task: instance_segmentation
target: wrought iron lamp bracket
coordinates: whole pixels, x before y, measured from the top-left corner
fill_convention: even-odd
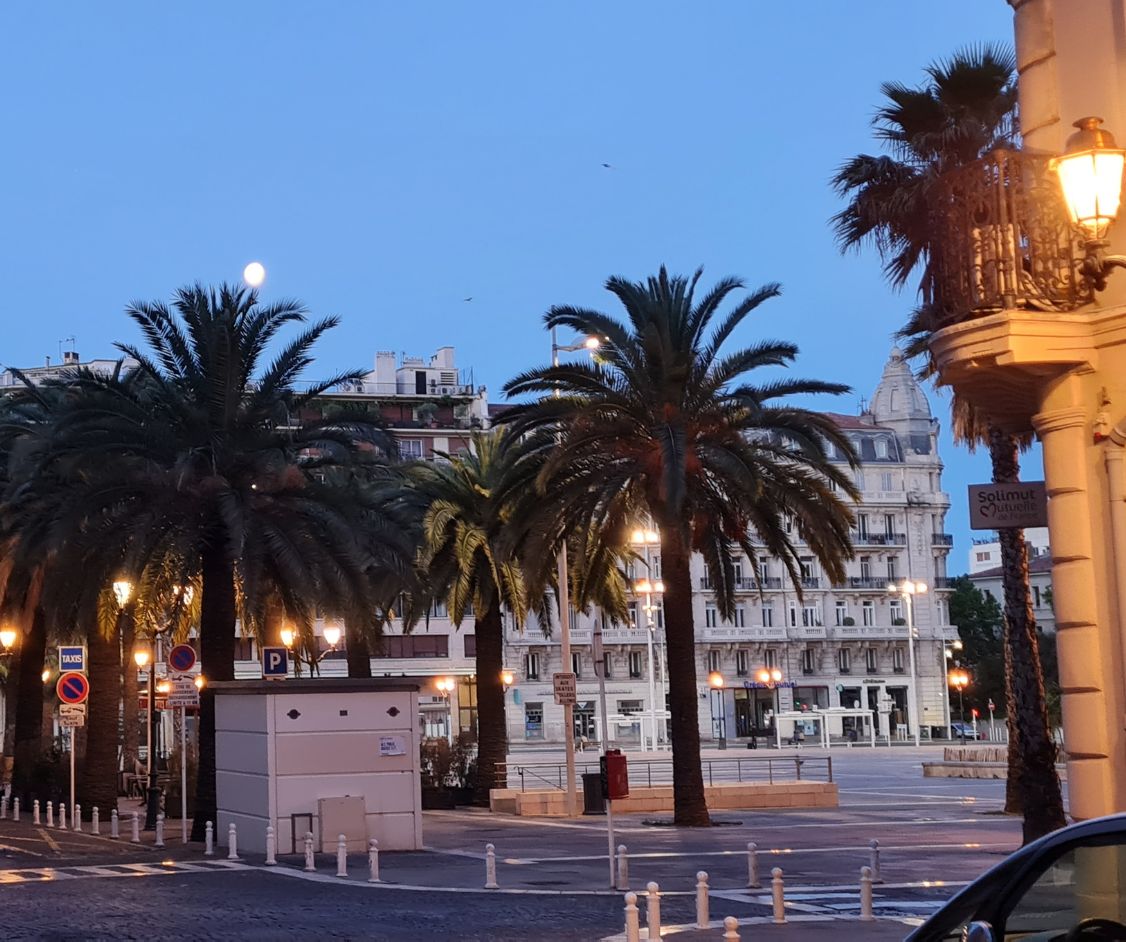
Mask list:
[[[1085,243],[1085,254],[1081,267],[1082,273],[1091,283],[1094,290],[1101,291],[1105,289],[1107,280],[1113,268],[1126,268],[1126,256],[1105,254],[1105,250],[1108,244],[1107,240],[1090,240]]]

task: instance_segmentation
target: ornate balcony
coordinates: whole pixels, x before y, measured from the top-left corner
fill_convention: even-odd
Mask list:
[[[1074,310],[1093,301],[1093,288],[1081,275],[1083,252],[1069,223],[1059,188],[1046,158],[1015,151],[997,150],[969,165],[944,175],[935,185],[931,231],[935,234],[931,266],[934,278],[933,291],[937,303],[935,327],[946,326],[978,316],[1018,308],[1058,313]]]

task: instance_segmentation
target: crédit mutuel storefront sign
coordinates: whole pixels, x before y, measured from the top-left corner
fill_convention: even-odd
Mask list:
[[[968,490],[971,529],[981,530],[1018,529],[1047,526],[1047,495],[1044,482],[1018,482],[1009,484],[969,485]]]

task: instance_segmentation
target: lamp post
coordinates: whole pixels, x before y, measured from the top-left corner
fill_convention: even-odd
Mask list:
[[[154,633],[151,650],[139,647],[134,652],[134,661],[139,669],[146,672],[147,687],[146,694],[146,716],[147,738],[146,773],[148,784],[146,798],[146,813],[145,830],[155,830],[159,802],[158,769],[155,760],[155,740],[154,701],[156,694],[155,672],[156,648],[156,637]]]
[[[446,701],[447,711],[447,739],[451,748],[453,744],[452,723],[452,714],[451,695],[456,685],[456,681],[451,677],[442,677],[435,682],[435,686]]]
[[[913,603],[915,596],[925,594],[927,590],[926,583],[909,580],[903,580],[900,584],[888,583],[887,590],[889,594],[901,598],[904,602],[908,638],[909,666],[911,682],[911,698],[914,702],[911,705],[909,721],[914,728],[914,739],[916,747],[921,746],[919,716],[915,650],[915,636]]]
[[[557,563],[558,598],[559,603],[561,659],[563,672],[570,673],[572,664],[571,655],[569,586],[566,543],[560,547]],[[576,780],[574,738],[574,714],[573,703],[564,703],[564,725],[566,780],[566,814],[570,816],[576,815]],[[598,338],[588,337],[578,344],[558,345],[556,337],[556,329],[551,327],[551,355],[553,367],[559,367],[559,353],[586,349],[593,352],[599,345]],[[559,397],[559,391],[557,387],[554,394]]]
[[[712,698],[713,735],[718,741],[718,749],[726,750],[726,720],[724,702],[724,691],[725,681],[720,671],[712,671],[707,678]]]
[[[11,656],[14,652],[14,647],[18,639],[18,633],[16,629],[10,626],[6,626],[0,629],[0,658],[6,658]]]
[[[964,670],[959,668],[951,671],[948,676],[948,681],[950,686],[957,690],[959,699],[959,708],[960,724],[959,731],[961,740],[963,745],[965,744],[965,722],[963,696],[964,688],[970,683],[969,674]]]
[[[772,692],[774,705],[774,723],[776,735],[780,746],[780,733],[778,723],[778,715],[780,711],[780,701],[779,686],[783,678],[782,671],[778,668],[769,668],[763,667],[756,672],[756,680]]]
[[[952,658],[955,666],[959,665],[960,663],[956,656],[956,652],[960,652],[963,648],[963,642],[959,639],[954,639],[949,647],[944,647],[943,653],[944,657],[943,670],[948,674]],[[952,711],[950,703],[949,689],[944,697],[944,706],[947,719],[948,739],[953,740]]]
[[[659,532],[649,528],[639,528],[632,531],[630,539],[631,544],[642,547],[646,569],[650,576],[637,580],[634,586],[635,593],[645,595],[644,609],[646,617],[646,632],[649,680],[649,708],[653,751],[657,751],[659,739],[657,731],[656,665],[654,657],[655,626],[653,596],[663,595],[664,585],[661,580],[652,578],[652,569],[651,548],[660,544]],[[641,736],[643,750],[645,745],[645,737]]]

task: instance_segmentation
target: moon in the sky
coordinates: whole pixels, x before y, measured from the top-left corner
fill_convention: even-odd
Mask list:
[[[263,284],[266,276],[266,271],[263,265],[257,261],[252,261],[245,266],[243,273],[243,277],[246,284],[253,288],[258,288]]]

